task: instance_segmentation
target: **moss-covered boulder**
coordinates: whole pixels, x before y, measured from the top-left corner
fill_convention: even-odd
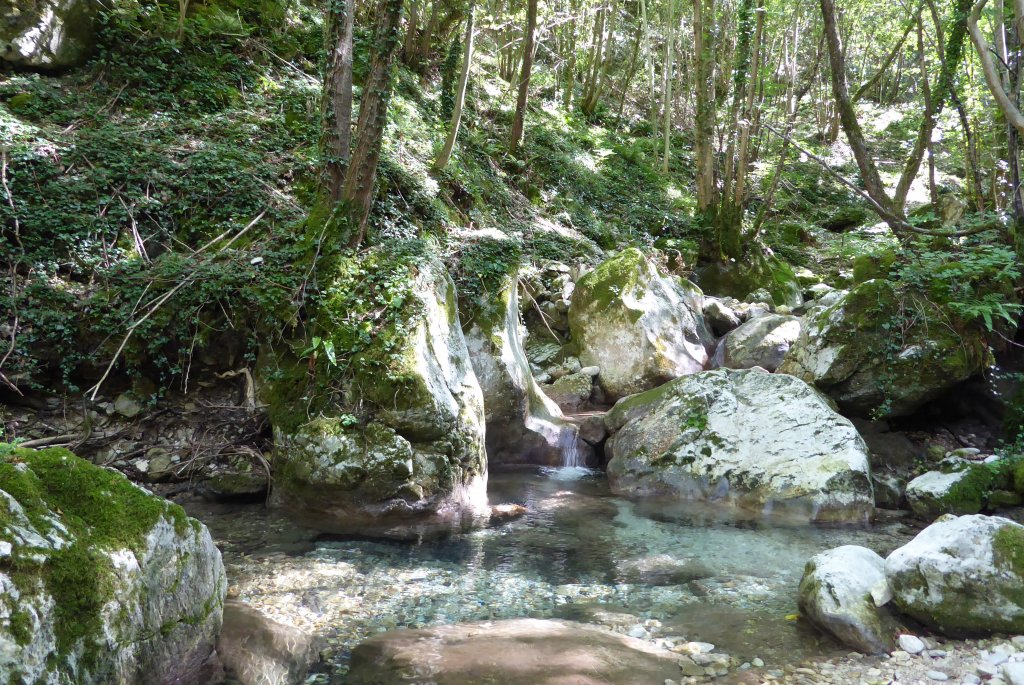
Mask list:
[[[886,575],[893,592],[895,603],[901,611],[930,627],[951,636],[984,635],[994,633],[1024,634],[1024,527],[1006,518],[970,515],[961,517],[945,516],[926,528],[909,543],[892,553],[886,560]]]
[[[603,263],[577,283],[569,312],[571,334],[583,366],[599,366],[598,382],[610,400],[653,388],[673,378],[701,371],[708,360],[708,348],[714,342],[702,316],[703,296],[697,287],[672,277],[662,276],[640,250],[631,247]]]
[[[60,448],[37,451],[0,446],[0,683],[19,683],[157,685],[203,681],[202,674],[220,628],[226,583],[221,557],[205,527],[186,516],[182,509],[133,485],[119,473],[100,468]]]
[[[801,332],[778,370],[805,380],[831,396],[844,411],[858,415],[899,416],[911,414],[923,404],[983,369],[985,348],[978,333],[955,330],[937,308],[926,300],[901,290],[893,282],[875,279],[858,285],[829,306],[815,307],[805,316]]]
[[[81,65],[95,50],[95,25],[98,3],[94,0],[18,0],[0,3],[0,61],[26,68],[45,70],[57,70]]]
[[[487,511],[483,396],[469,357],[459,318],[454,284],[441,262],[428,255],[395,255],[379,250],[344,258],[337,268],[336,280],[328,288],[317,319],[320,330],[330,337],[330,351],[321,339],[312,374],[309,361],[266,354],[260,366],[261,396],[268,407],[275,438],[273,503],[317,529],[405,538],[466,523]]]
[[[517,279],[513,273],[506,278],[497,294],[483,301],[465,303],[462,308],[465,313],[465,336],[470,358],[483,394],[486,425],[487,456],[490,464],[526,463],[548,465],[562,465],[567,447],[577,442],[577,427],[565,420],[558,405],[548,397],[534,379],[524,348],[520,327]]]
[[[704,292],[719,297],[727,296],[742,300],[758,290],[765,290],[770,296],[771,300],[768,304],[783,305],[793,308],[800,306],[803,302],[801,288],[791,267],[777,258],[756,251],[741,261],[715,262],[704,265],[697,270],[696,281]]]
[[[929,471],[913,479],[907,484],[906,497],[912,511],[919,516],[930,520],[942,514],[977,514],[984,508],[995,480],[993,472],[984,466],[971,464],[949,471]]]
[[[651,391],[620,400],[605,418],[611,436],[605,450],[612,457],[607,468],[611,490],[624,495],[729,501],[745,508],[784,514],[801,520],[859,522],[869,519],[874,512],[867,448],[851,422],[834,411],[827,399],[799,379],[756,369],[737,371],[721,369],[684,377]]]
[[[880,654],[892,651],[898,624],[884,605],[892,598],[885,575],[885,560],[873,551],[862,547],[847,545],[818,554],[808,561],[799,588],[799,606],[801,615],[823,630],[834,636],[843,644],[864,653]]]

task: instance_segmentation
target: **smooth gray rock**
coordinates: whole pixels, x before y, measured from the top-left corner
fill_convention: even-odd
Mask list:
[[[729,333],[719,341],[712,362],[713,368],[746,369],[760,367],[774,372],[782,362],[791,345],[799,336],[801,325],[799,317],[772,314],[748,321]]]
[[[257,610],[242,602],[230,599],[224,606],[224,623],[217,642],[218,655],[229,672],[242,685],[300,685],[304,683],[309,669],[318,659],[318,646],[314,637],[299,629],[270,619]]]
[[[429,629],[392,631],[376,635],[357,645],[352,654],[351,668],[346,681],[352,685],[394,685],[401,682],[428,683],[435,685],[467,685],[472,684],[509,685],[649,685],[680,677],[679,655],[654,646],[648,641],[617,634],[583,624],[559,620],[513,619],[508,620],[437,626]]]
[[[848,545],[829,550],[811,558],[806,567],[799,588],[799,606],[802,615],[849,647],[868,654],[882,654],[892,651],[894,645],[892,637],[897,625],[885,607],[877,605],[879,600],[887,600],[890,596],[884,570],[884,559],[869,549]]]
[[[612,456],[607,469],[612,491],[631,496],[648,496],[729,501],[743,507],[818,521],[867,521],[874,509],[866,446],[849,420],[835,412],[825,397],[797,378],[756,369],[737,371],[721,369],[680,378],[659,388],[620,400],[605,417],[611,436],[605,450]]]

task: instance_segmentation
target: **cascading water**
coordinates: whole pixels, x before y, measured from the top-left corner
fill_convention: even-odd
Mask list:
[[[562,466],[576,468],[586,467],[586,452],[580,446],[580,439],[578,430],[575,426],[573,430],[565,430],[560,432],[558,448],[562,456]]]

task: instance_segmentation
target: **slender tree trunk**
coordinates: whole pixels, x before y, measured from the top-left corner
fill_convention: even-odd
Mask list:
[[[441,170],[448,164],[459,132],[473,55],[474,41],[474,5],[471,1],[468,9],[467,24],[464,42],[464,60],[459,82],[456,91],[451,123],[449,132],[444,145],[434,165],[435,169]]]
[[[595,15],[590,54],[587,66],[587,75],[584,83],[582,99],[580,109],[584,116],[590,117],[596,107],[599,96],[599,79],[603,55],[605,36],[605,24],[607,13],[607,7],[601,6]]]
[[[328,6],[326,35],[327,67],[323,105],[326,167],[329,196],[333,205],[340,199],[350,155],[352,115],[352,81],[354,0],[330,0]]]
[[[538,0],[527,0],[527,19],[522,68],[518,88],[518,93],[510,139],[509,152],[514,155],[517,151],[524,135],[525,115],[528,102],[529,88],[534,58],[534,49],[537,19],[537,10]]]
[[[758,79],[763,38],[764,16],[764,0],[758,0],[756,26],[753,44],[753,54],[751,59],[750,76],[747,85],[746,99],[742,115],[744,122],[740,129],[740,140],[738,148],[737,171],[734,195],[734,203],[740,207],[745,202],[747,169],[749,164],[749,145],[754,123],[754,103],[758,87]]]
[[[624,107],[630,87],[636,75],[639,62],[640,49],[644,27],[639,22],[636,29],[631,57],[623,78],[619,103],[617,110],[617,116],[621,119],[624,111]]]
[[[393,85],[393,63],[400,48],[399,29],[403,0],[384,0],[378,10],[379,16],[374,38],[372,55],[360,105],[356,142],[342,192],[341,202],[344,207],[350,233],[349,247],[358,247],[363,242],[373,198],[377,169],[379,161],[389,102]]]
[[[666,27],[664,73],[663,112],[663,153],[662,166],[663,172],[667,174],[669,169],[673,106],[672,93],[674,49],[674,10],[675,0],[668,0],[666,12]]]

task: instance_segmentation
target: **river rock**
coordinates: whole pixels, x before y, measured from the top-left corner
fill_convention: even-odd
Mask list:
[[[903,297],[891,281],[871,280],[858,285],[830,306],[815,307],[805,316],[802,330],[778,370],[805,380],[831,396],[845,412],[861,415],[900,416],[911,414],[923,404],[980,371],[984,362],[984,347],[979,337],[952,331],[943,319],[929,318],[927,307],[904,315]]]
[[[226,582],[221,556],[204,525],[187,517],[182,509],[135,486],[118,473],[101,468],[58,448],[37,451],[0,446],[0,597],[0,683],[74,683],[78,685],[163,685],[202,682],[221,624]]]
[[[909,543],[895,551],[885,561],[886,576],[893,591],[895,604],[902,611],[925,625],[948,635],[957,636],[1002,633],[1018,634],[1024,632],[1024,526],[1004,518],[979,515],[945,516],[926,528]]]
[[[982,466],[966,466],[960,470],[951,472],[930,471],[915,478],[907,484],[906,497],[912,511],[920,517],[932,519],[942,514],[975,514],[981,511],[984,506],[994,478],[990,470]]]
[[[0,3],[0,60],[22,67],[44,70],[57,70],[80,65],[90,56],[95,48],[95,23],[97,8],[96,0],[19,0]]]
[[[468,351],[483,394],[486,429],[487,456],[490,464],[523,463],[558,465],[562,463],[566,446],[575,442],[577,429],[565,420],[557,403],[546,395],[534,378],[525,351],[520,327],[517,279],[514,274],[508,277],[498,295],[483,302],[466,303],[462,308],[474,310],[465,317],[470,321],[465,334]],[[589,398],[590,380],[587,376],[587,394]]]
[[[882,654],[892,651],[897,624],[883,604],[891,598],[885,574],[885,560],[876,553],[866,548],[849,545],[826,551],[811,558],[806,567],[799,588],[800,613],[820,628],[836,637],[840,642],[858,651],[870,654]]]
[[[703,295],[696,286],[673,277],[660,275],[655,267],[638,249],[630,248],[602,264],[578,282],[569,313],[572,336],[584,366],[600,367],[599,384],[610,400],[655,387],[666,381],[702,370],[708,359],[708,347],[714,342],[702,316]]]
[[[775,371],[782,362],[791,345],[799,335],[801,325],[798,317],[772,314],[748,321],[726,335],[719,342],[711,364],[715,368],[748,369],[758,366],[770,371]]]
[[[705,297],[702,312],[706,322],[715,336],[723,336],[740,326],[741,319],[738,313],[721,299],[713,297]]]
[[[573,412],[587,404],[593,391],[593,376],[581,371],[563,376],[550,385],[544,386],[545,393],[563,410]]]
[[[307,672],[318,659],[317,645],[313,636],[297,628],[270,619],[257,610],[242,602],[235,600],[225,602],[223,627],[217,642],[218,656],[239,685],[300,685],[305,682]]]
[[[412,265],[395,264],[382,254],[360,254],[360,269],[394,269],[389,276],[408,284],[402,295],[408,299],[397,335],[376,335],[373,347],[362,355],[382,359],[387,371],[368,365],[353,379],[350,392],[360,398],[359,416],[351,414],[351,405],[330,403],[311,407],[311,398],[331,397],[332,382],[345,382],[330,375],[320,390],[307,388],[307,372],[298,362],[280,364],[285,373],[262,370],[259,375],[272,380],[260,392],[266,398],[275,438],[275,480],[270,502],[311,527],[324,531],[409,539],[462,527],[488,517],[486,486],[487,467],[484,440],[485,421],[482,393],[469,357],[458,314],[454,284],[441,262],[431,257]]]
[[[398,682],[429,683],[436,685],[467,685],[474,682],[496,685],[648,685],[680,677],[679,656],[644,641],[583,624],[559,620],[513,619],[499,621],[446,625],[428,629],[390,631],[376,635],[359,644],[353,651],[347,682],[353,685],[393,685]]]
[[[758,369],[736,371],[722,369],[684,377],[653,390],[620,400],[605,418],[611,435],[606,450],[612,457],[607,469],[610,485],[616,493],[633,496],[668,496],[686,499],[721,499],[759,510],[773,510],[816,521],[863,521],[871,517],[873,505],[867,449],[851,422],[834,411],[826,398],[799,379]]]

